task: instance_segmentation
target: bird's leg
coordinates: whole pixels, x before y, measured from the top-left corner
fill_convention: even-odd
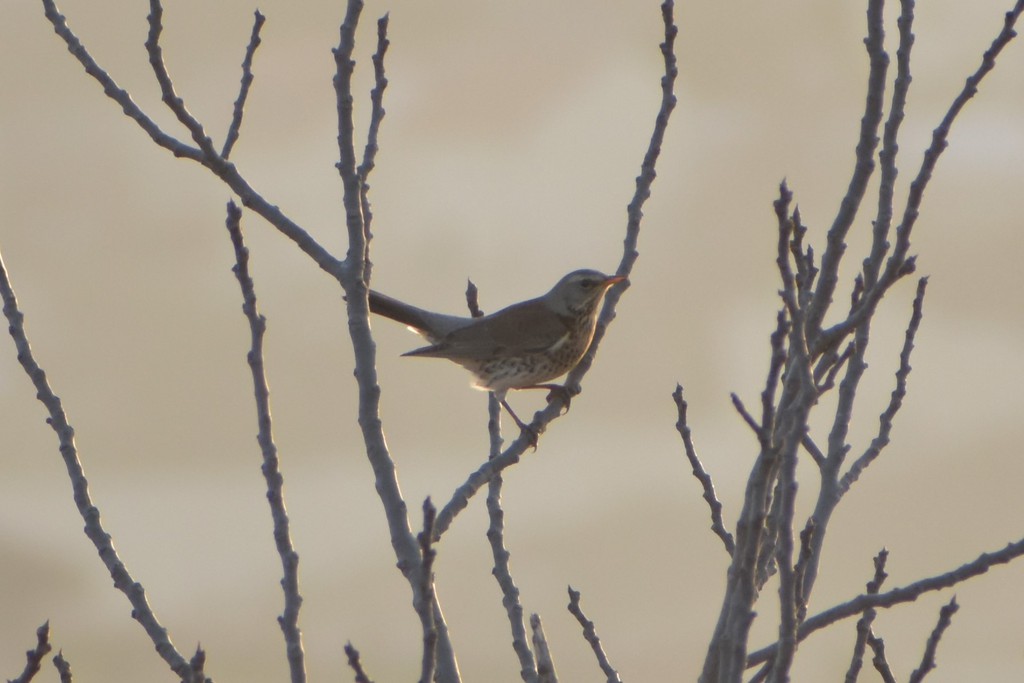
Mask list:
[[[564,413],[568,413],[570,406],[572,397],[576,394],[566,386],[557,384],[539,384],[526,387],[522,387],[522,389],[547,389],[549,393],[546,399],[548,403],[552,402],[556,396],[560,398],[564,406]]]
[[[504,397],[500,396],[499,401],[523,433],[527,434],[531,446],[536,450],[538,441],[538,434],[535,430],[520,419],[512,409]]]

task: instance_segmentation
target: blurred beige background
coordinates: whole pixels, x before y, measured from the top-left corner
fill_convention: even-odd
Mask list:
[[[754,405],[763,381],[776,308],[772,199],[785,176],[819,246],[848,182],[866,78],[864,4],[778,0],[746,3],[682,2],[678,10],[679,99],[649,201],[631,286],[573,409],[506,478],[507,541],[525,610],[541,614],[563,680],[598,680],[601,675],[566,606],[565,585],[580,589],[613,663],[627,681],[695,680],[716,615],[727,562],[679,443],[670,392],[684,383],[696,442],[733,525],[756,444],[729,404],[731,390]],[[32,343],[74,425],[92,493],[119,550],[181,650],[208,649],[207,673],[217,680],[285,680],[284,648],[275,619],[282,607],[245,356],[249,342],[223,220],[229,192],[205,170],[159,149],[101,93],[52,32],[39,3],[5,0],[0,28],[0,246],[25,312]],[[467,277],[477,282],[486,311],[540,293],[577,266],[612,270],[620,257],[626,209],[659,100],[661,24],[657,3],[515,2],[370,2],[358,37],[359,92],[367,93],[375,18],[392,13],[386,111],[373,187],[375,287],[424,306],[459,312]],[[931,277],[907,400],[889,449],[854,489],[835,518],[811,612],[856,595],[871,576],[871,558],[883,545],[890,550],[890,588],[951,568],[1023,535],[1024,292],[1019,265],[1024,248],[1024,42],[1012,44],[958,122],[927,195],[914,242],[920,273]],[[338,288],[291,244],[251,213],[243,218],[262,310],[269,318],[266,359],[305,603],[301,616],[311,680],[349,680],[341,646],[351,640],[376,681],[413,680],[419,669],[419,626],[395,561],[356,428],[351,352]],[[44,619],[79,680],[172,680],[84,537],[52,432],[6,337],[0,344],[0,675],[15,676]],[[262,1],[267,20],[242,136],[233,158],[251,183],[338,254],[344,249],[331,58],[344,3]],[[441,502],[486,455],[485,401],[455,365],[398,357],[419,342],[398,325],[375,320],[385,428],[415,522],[426,494]],[[931,131],[999,28],[1010,0],[920,2],[911,94],[901,147],[901,187],[915,174]],[[484,534],[486,519],[481,496],[461,515],[439,549],[438,587],[466,681],[520,680]],[[180,94],[219,141],[225,132],[252,19],[252,2],[167,2],[163,46]],[[943,640],[932,681],[1018,681],[1024,674],[1024,562],[957,587],[961,609]],[[95,57],[166,129],[181,132],[160,104],[144,51],[146,3],[78,0],[60,6]],[[875,326],[870,371],[851,438],[855,455],[864,448],[887,401],[913,289],[907,280],[886,301]],[[875,626],[901,680],[914,668],[947,592],[880,614]],[[840,680],[855,636],[853,620],[805,641],[798,654],[795,681]],[[759,605],[755,644],[772,640],[775,583]],[[859,265],[869,225],[871,198],[850,242],[848,275]],[[532,393],[511,400],[527,416],[543,402]],[[813,471],[801,470],[804,509],[815,486]]]

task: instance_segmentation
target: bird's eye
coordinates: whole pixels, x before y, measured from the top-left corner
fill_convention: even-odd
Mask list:
[[[589,279],[585,279],[580,281],[580,286],[585,289],[588,289],[594,286],[595,281]]]

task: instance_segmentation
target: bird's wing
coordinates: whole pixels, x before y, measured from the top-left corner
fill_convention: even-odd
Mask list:
[[[543,351],[564,342],[569,333],[569,321],[545,308],[541,308],[540,300],[532,300],[514,305],[490,315],[474,320],[472,324],[452,331],[434,345],[412,351],[403,355],[482,360],[516,356]]]

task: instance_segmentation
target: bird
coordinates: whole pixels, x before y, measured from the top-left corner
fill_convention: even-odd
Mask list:
[[[476,388],[492,392],[522,431],[531,434],[535,445],[537,435],[515,413],[507,403],[506,396],[509,390],[543,388],[563,394],[567,405],[570,395],[564,386],[549,383],[573,369],[588,350],[593,338],[602,302],[612,286],[627,279],[624,275],[609,276],[594,269],[579,269],[565,275],[543,296],[514,304],[493,313],[476,318],[438,313],[419,308],[373,290],[368,291],[369,311],[403,324],[426,339],[429,345],[406,352],[402,356],[444,358],[462,366],[474,375]]]

